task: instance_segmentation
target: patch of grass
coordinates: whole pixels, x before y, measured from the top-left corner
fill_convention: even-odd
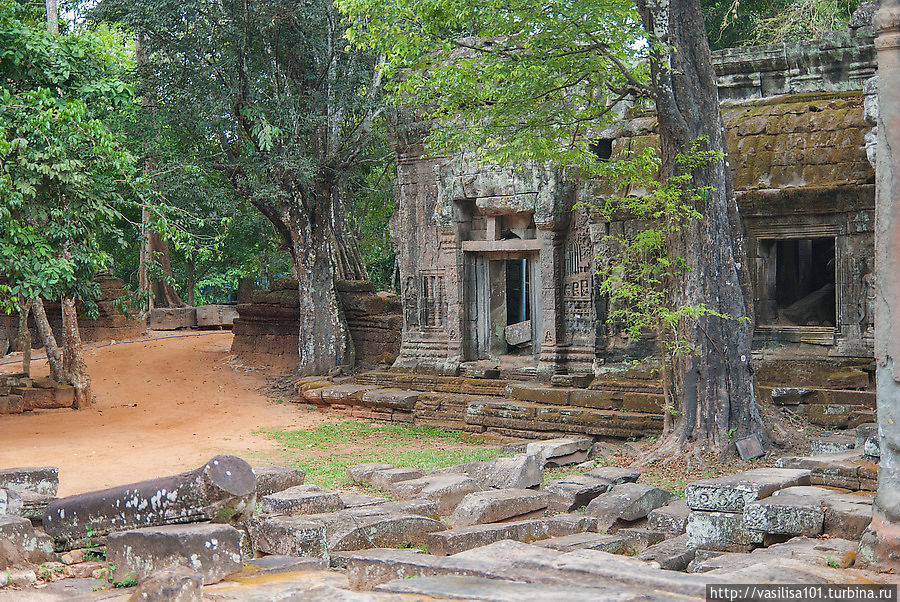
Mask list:
[[[307,429],[284,431],[272,429],[258,432],[282,445],[280,451],[267,455],[264,459],[302,468],[307,474],[307,482],[326,488],[338,488],[347,485],[346,468],[355,464],[370,462],[381,462],[430,470],[467,462],[493,459],[501,455],[500,450],[469,439],[466,433],[451,431],[430,426],[350,420],[339,423],[323,423]]]

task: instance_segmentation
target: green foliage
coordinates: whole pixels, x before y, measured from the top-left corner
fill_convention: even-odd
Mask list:
[[[391,157],[382,132],[384,123],[374,56],[345,51],[340,20],[329,0],[313,0],[300,5],[282,0],[225,1],[217,3],[195,0],[175,4],[161,0],[101,0],[90,14],[93,20],[122,23],[141,35],[148,60],[140,67],[140,93],[146,95],[150,109],[123,124],[135,149],[148,157],[148,179],[164,200],[182,209],[182,215],[173,215],[173,269],[183,296],[218,300],[232,293],[238,278],[248,276],[263,281],[290,271],[288,248],[298,242],[288,228],[303,229],[305,220],[316,217],[315,200],[327,186],[323,181],[333,177],[350,214],[344,217],[362,233],[380,243],[385,223],[368,223],[369,212],[355,207],[382,198],[371,192],[370,172],[383,172]],[[178,231],[189,232],[195,237],[179,237]]]
[[[646,48],[643,31],[631,0],[553,0],[538,2],[530,0],[487,0],[475,3],[452,0],[336,0],[336,4],[348,15],[351,25],[347,35],[352,44],[386,57],[383,68],[393,100],[399,104],[415,106],[424,118],[445,126],[430,129],[430,143],[440,150],[477,150],[484,159],[501,164],[524,160],[551,161],[559,165],[593,166],[597,160],[589,147],[591,129],[612,119],[617,100],[634,91],[646,92],[647,62],[641,60]]]
[[[852,14],[860,0],[702,0],[701,4],[711,49],[727,48],[751,44],[762,44],[824,37],[829,32],[846,28]]]
[[[105,121],[113,114],[130,110],[133,105],[133,89],[122,77],[120,55],[109,45],[119,35],[109,28],[97,32],[85,31],[60,37],[44,31],[42,13],[33,6],[9,0],[0,0],[0,78],[5,83],[0,90],[0,263],[8,282],[2,289],[9,310],[9,295],[54,299],[66,294],[89,302],[98,292],[92,280],[97,270],[109,265],[109,257],[100,244],[101,238],[124,241],[126,224],[121,211],[132,202],[135,182],[135,159],[124,149],[121,139],[109,130]]]
[[[694,140],[688,152],[677,154],[675,175],[663,180],[658,177],[661,167],[658,151],[651,147],[607,163],[600,170],[600,180],[614,192],[604,200],[585,204],[589,209],[598,213],[607,221],[634,220],[636,226],[621,233],[606,235],[606,243],[613,252],[598,258],[598,272],[601,279],[600,293],[608,296],[610,305],[609,321],[619,325],[631,338],[636,339],[649,332],[656,335],[668,354],[674,355],[692,352],[691,347],[679,335],[679,330],[685,322],[711,315],[730,318],[703,305],[679,305],[674,300],[672,283],[691,268],[682,257],[674,256],[669,250],[669,239],[688,223],[704,218],[698,208],[713,190],[708,187],[698,187],[693,184],[693,172],[722,159],[722,152],[715,150],[703,150],[705,139]]]

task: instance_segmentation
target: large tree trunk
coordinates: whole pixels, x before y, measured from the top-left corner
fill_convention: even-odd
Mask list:
[[[59,27],[58,4],[58,0],[45,0],[47,28],[50,33],[59,34]]]
[[[156,264],[157,278],[150,277],[150,285],[154,306],[166,308],[175,307],[184,307],[185,305],[172,284],[173,276],[168,241],[160,236],[156,231],[148,228],[149,255]]]
[[[28,325],[28,319],[31,308],[31,301],[19,296],[19,310],[18,314],[19,318],[18,325],[17,341],[16,346],[23,352],[22,363],[22,373],[26,376],[30,376],[30,372],[32,344],[31,332]]]
[[[355,351],[346,320],[335,286],[336,268],[334,260],[335,237],[332,219],[317,217],[332,215],[334,186],[332,177],[326,173],[320,179],[316,187],[314,204],[317,210],[300,213],[295,212],[292,224],[295,234],[292,254],[300,292],[299,321],[300,325],[298,374],[303,375],[317,375],[326,374],[340,365],[352,368],[355,362]]]
[[[66,382],[62,366],[62,358],[56,340],[49,323],[44,306],[42,298],[36,298],[32,300],[32,310],[37,331],[45,349],[52,379],[59,383]]]
[[[63,370],[65,374],[65,380],[75,388],[75,408],[80,409],[88,407],[92,404],[91,378],[84,360],[83,348],[78,324],[75,298],[69,297],[63,297],[61,301],[62,307],[63,333],[63,345],[64,349],[63,362]]]
[[[657,455],[674,455],[688,448],[724,453],[734,450],[734,439],[755,432],[765,436],[755,399],[751,366],[752,323],[735,319],[751,316],[748,276],[741,224],[726,157],[693,172],[693,187],[712,187],[706,199],[696,206],[704,218],[687,223],[669,239],[672,255],[684,257],[691,269],[672,284],[675,306],[706,304],[711,310],[734,317],[730,320],[712,316],[683,321],[678,330],[678,338],[692,347],[693,352],[674,357],[671,378],[678,412],[672,432],[659,443]],[[689,149],[692,142],[705,136],[705,148],[727,152],[715,78],[698,0],[638,0],[638,7],[648,34],[664,46],[653,54],[651,73],[659,124],[664,178],[677,173],[676,155]]]

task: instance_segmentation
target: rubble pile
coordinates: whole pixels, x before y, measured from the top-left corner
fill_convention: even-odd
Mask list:
[[[862,428],[862,449],[780,461],[781,466],[690,483],[682,500],[665,490],[642,482],[640,471],[587,462],[593,443],[590,438],[568,437],[522,444],[523,453],[431,471],[374,463],[351,466],[346,473],[351,484],[385,496],[325,490],[305,482],[303,471],[287,467],[251,467],[238,457],[216,456],[200,468],[174,476],[57,499],[58,475],[54,468],[23,468],[0,470],[0,568],[7,576],[0,591],[41,593],[42,599],[111,599],[131,587],[136,599],[163,600],[390,600],[435,598],[453,600],[539,600],[557,596],[569,600],[635,600],[704,599],[707,583],[871,583],[876,573],[852,568],[872,515],[872,493],[866,490],[851,452],[871,462]],[[576,466],[572,475],[545,481],[545,467]],[[842,477],[841,489],[822,481]]]

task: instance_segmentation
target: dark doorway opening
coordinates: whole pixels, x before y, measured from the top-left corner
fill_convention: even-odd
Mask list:
[[[811,238],[775,241],[776,274],[775,283],[775,305],[780,322],[803,326],[834,326],[836,320],[835,299],[835,238]]]
[[[531,320],[531,302],[529,292],[530,280],[528,258],[506,260],[506,290],[507,312],[507,326]]]

